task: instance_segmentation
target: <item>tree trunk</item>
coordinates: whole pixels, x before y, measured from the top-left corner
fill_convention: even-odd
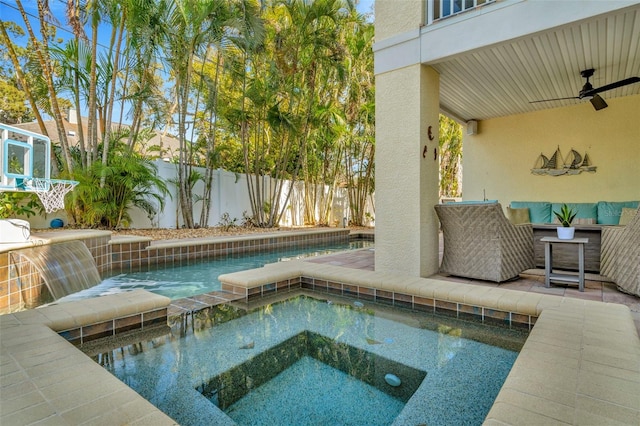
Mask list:
[[[52,69],[48,52],[48,25],[45,17],[48,13],[47,4],[42,0],[37,2],[41,34],[43,38],[41,41],[37,39],[30,24],[29,20],[20,0],[15,0],[24,21],[43,73],[51,103],[51,113],[56,123],[58,135],[62,149],[66,167],[70,174],[73,170],[73,164],[69,149],[68,142],[59,106],[57,100],[56,91],[53,82]]]
[[[93,22],[92,25],[92,39],[91,44],[92,60],[90,66],[90,73],[89,77],[90,85],[89,89],[87,134],[89,146],[87,162],[87,167],[91,167],[91,164],[96,161],[98,152],[97,151],[98,146],[97,133],[97,117],[96,96],[97,74],[97,23]],[[95,10],[93,13],[97,13]]]
[[[111,123],[112,119],[112,114],[115,98],[118,67],[120,55],[120,51],[126,16],[126,11],[123,11],[120,22],[115,51],[115,56],[113,62],[112,69],[110,97],[106,103],[106,115],[104,124],[105,130],[103,134],[103,146],[102,161],[103,167],[107,165],[109,145],[111,137],[112,127]],[[103,188],[106,181],[106,174],[102,173],[100,183],[100,187]]]
[[[35,99],[27,83],[18,58],[12,43],[6,31],[4,21],[0,20],[0,34],[7,48],[8,53],[16,72],[16,77],[22,89],[26,94],[30,105],[38,123],[41,133],[46,136],[49,136],[43,119],[41,115]]]

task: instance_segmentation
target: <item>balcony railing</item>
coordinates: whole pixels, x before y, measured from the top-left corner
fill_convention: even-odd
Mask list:
[[[496,2],[496,0],[427,0],[427,25],[431,24],[442,19],[450,17],[468,11],[473,10],[484,5]]]

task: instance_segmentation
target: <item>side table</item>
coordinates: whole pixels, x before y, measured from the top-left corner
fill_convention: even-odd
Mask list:
[[[549,288],[551,281],[558,282],[573,283],[577,283],[580,292],[584,292],[584,249],[589,240],[588,238],[575,238],[570,240],[566,240],[548,236],[539,240],[545,244],[545,287]],[[579,271],[578,276],[566,274],[553,273],[553,255],[552,248],[553,244],[578,244],[578,259]]]

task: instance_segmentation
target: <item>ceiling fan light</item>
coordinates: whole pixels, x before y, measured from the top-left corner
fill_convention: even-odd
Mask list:
[[[608,105],[606,102],[602,97],[597,94],[595,94],[595,95],[591,97],[590,101],[597,112],[598,111],[608,107]]]

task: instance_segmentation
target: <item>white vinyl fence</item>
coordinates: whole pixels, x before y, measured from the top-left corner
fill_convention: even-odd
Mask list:
[[[249,217],[252,213],[250,203],[247,182],[248,178],[255,179],[255,177],[244,174],[239,174],[218,169],[214,170],[211,195],[211,207],[208,226],[217,226],[221,221],[223,215],[228,213],[230,220],[237,219],[237,225],[241,223],[244,211]],[[143,211],[135,209],[130,212],[132,219],[131,228],[174,228],[182,226],[182,216],[179,210],[179,201],[176,195],[171,198],[166,199],[164,211],[150,220]],[[295,182],[291,196],[286,205],[280,226],[295,226],[304,225],[304,182]],[[343,226],[344,218],[349,218],[348,196],[346,188],[338,188],[334,194],[329,224]],[[174,164],[159,160],[155,163],[158,168],[158,175],[168,182],[177,180],[177,170]],[[262,188],[270,193],[276,190],[276,181],[268,176],[262,176]],[[202,201],[194,203],[194,213],[195,223],[199,222],[202,205]],[[291,181],[285,181],[281,197],[281,205],[285,202],[286,197]],[[203,193],[204,183],[200,181],[194,186],[194,193],[199,195]],[[371,197],[368,210],[374,219],[373,197]],[[177,190],[173,184],[168,184],[172,194],[176,194]],[[328,191],[330,187],[326,186],[315,189],[319,191]],[[204,176],[205,168],[194,168]],[[374,226],[373,220],[367,225]],[[270,199],[266,195],[263,199]],[[315,218],[319,217],[318,211]]]
[[[209,216],[208,226],[218,226],[222,217],[226,212],[231,220],[237,219],[236,225],[241,225],[244,211],[250,216],[252,212],[250,204],[247,183],[248,174],[237,174],[219,169],[214,171],[211,195],[211,208]],[[178,228],[183,225],[182,216],[179,210],[179,200],[177,194],[177,188],[170,182],[177,180],[177,172],[176,165],[157,159],[158,176],[165,180],[172,196],[166,196],[164,210],[152,218],[148,218],[144,212],[136,208],[132,209],[130,213],[132,219],[131,228]],[[304,225],[304,182],[296,182],[279,226],[297,226]],[[346,188],[338,188],[334,194],[329,223],[333,226],[343,226],[345,217],[348,223],[350,215]],[[67,224],[67,218],[63,210],[43,217],[32,217],[27,219],[31,224],[31,228],[47,228],[53,218],[60,218]],[[265,175],[262,179],[265,191],[275,191],[275,180]],[[202,201],[194,203],[194,215],[195,223],[199,222],[202,205]],[[374,201],[372,196],[368,204],[368,211],[372,220],[367,225],[374,226]],[[200,196],[203,192],[204,183],[200,181],[194,186],[194,193]],[[291,181],[285,181],[281,199],[282,204],[285,199]],[[330,188],[326,186],[315,189],[326,193]],[[194,168],[204,176],[205,168]],[[318,211],[315,219],[319,217]]]

